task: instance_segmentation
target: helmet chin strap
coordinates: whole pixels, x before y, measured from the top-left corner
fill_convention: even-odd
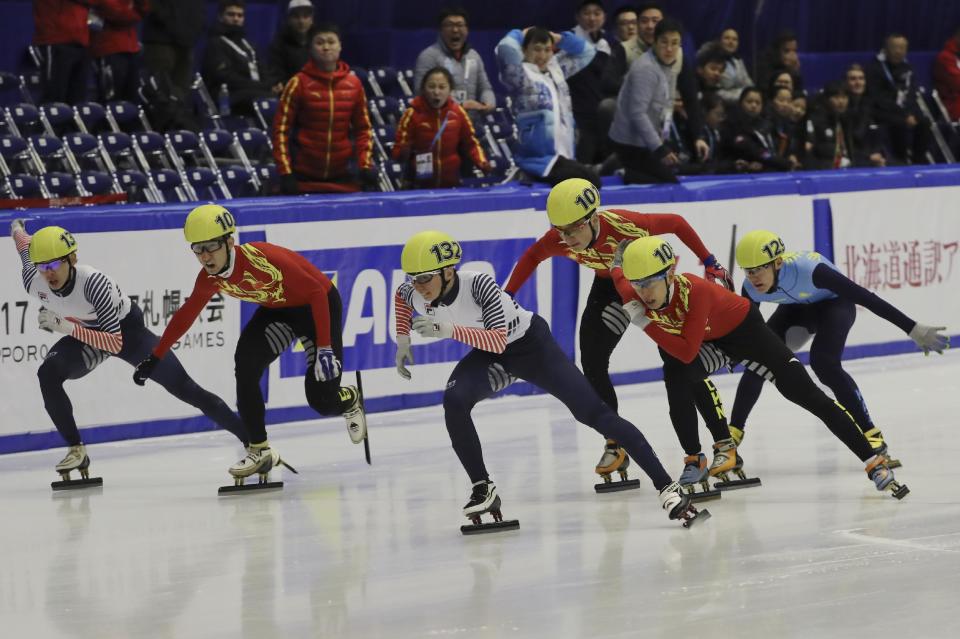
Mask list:
[[[669,303],[672,297],[673,290],[674,284],[667,282],[667,274],[664,275],[664,280],[666,284],[666,295],[663,304],[657,308],[652,310],[659,311],[666,307]]]
[[[595,216],[593,220],[589,223],[591,231],[591,239],[586,248],[591,248],[595,243],[598,238],[599,234],[599,220],[596,216],[597,210],[590,214]],[[594,221],[597,224],[594,227]]]
[[[227,259],[225,262],[224,266],[215,276],[221,276],[225,273],[232,270],[233,256],[233,252],[225,240],[224,245],[227,251]]]

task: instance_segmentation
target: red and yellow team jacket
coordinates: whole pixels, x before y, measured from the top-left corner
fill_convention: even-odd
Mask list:
[[[141,48],[136,28],[150,9],[148,0],[98,0],[96,10],[104,20],[103,28],[97,32],[92,32],[90,36],[90,52],[93,57],[97,58],[120,53],[138,53]]]
[[[322,181],[348,176],[348,161],[355,156],[359,170],[370,169],[373,165],[372,155],[371,126],[365,93],[360,80],[342,60],[334,72],[326,72],[321,70],[309,59],[302,69],[288,81],[280,98],[273,125],[274,158],[280,175],[295,173],[309,180]]]
[[[576,253],[565,244],[559,232],[554,227],[548,231],[521,256],[504,290],[513,296],[543,260],[556,256],[564,256],[596,271],[596,277],[611,278],[609,270],[615,253],[620,242],[625,239],[673,233],[703,261],[710,254],[695,231],[681,216],[674,214],[646,214],[620,209],[598,211],[599,223],[598,236],[592,247]]]
[[[270,308],[311,306],[318,347],[329,347],[331,343],[330,315],[327,295],[333,285],[329,278],[301,255],[289,249],[264,242],[251,242],[234,246],[233,266],[226,277],[207,274],[204,270],[199,273],[192,293],[185,303],[173,316],[153,352],[158,357],[162,357],[183,334],[188,330],[209,300],[218,292],[243,301],[251,302]]]
[[[486,170],[488,162],[476,136],[472,122],[464,109],[450,97],[440,109],[432,108],[421,95],[412,100],[399,123],[396,133],[396,143],[393,150],[393,158],[409,163],[411,175],[415,175],[415,155],[428,152],[433,152],[433,176],[430,180],[417,181],[418,186],[429,188],[440,188],[453,187],[460,184],[461,153],[468,154],[477,167]],[[442,134],[438,134],[442,126]]]
[[[90,30],[88,24],[89,8],[92,2],[77,2],[73,0],[33,0],[34,31],[33,44],[38,45],[77,44],[85,47],[89,45],[90,37]]]
[[[750,300],[734,293],[721,286],[689,273],[683,273],[676,276],[671,299],[666,307],[658,311],[646,310],[645,316],[651,320],[644,330],[667,353],[685,363],[690,363],[696,358],[703,342],[720,338],[728,334],[743,322],[750,308]],[[618,291],[624,303],[635,300],[642,302],[618,267],[612,274]]]

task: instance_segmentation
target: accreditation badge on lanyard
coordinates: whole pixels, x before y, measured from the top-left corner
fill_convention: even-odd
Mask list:
[[[449,121],[450,111],[448,110],[439,128],[430,145],[430,150],[426,152],[415,154],[415,167],[416,179],[419,181],[424,181],[432,179],[434,175],[434,150],[438,143],[443,132]]]

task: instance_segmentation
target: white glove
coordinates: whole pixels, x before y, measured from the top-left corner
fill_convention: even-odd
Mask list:
[[[23,219],[17,218],[12,221],[10,225],[10,234],[12,238],[18,230],[24,232],[25,232],[25,227]]]
[[[623,254],[629,244],[633,240],[625,239],[620,241],[616,250],[613,257],[611,265],[611,270],[614,268],[622,268],[622,264]]]
[[[651,322],[645,315],[646,307],[640,302],[636,300],[632,300],[622,306],[628,314],[631,322],[642,330]]]
[[[38,319],[39,328],[49,332],[58,332],[67,335],[71,335],[75,327],[74,323],[61,317],[55,313],[45,308],[41,308]]]
[[[330,347],[326,347],[317,349],[314,371],[316,380],[322,382],[330,381],[336,378],[340,375],[342,369],[341,364]]]
[[[436,322],[432,319],[424,316],[416,316],[412,322],[412,329],[423,337],[450,338],[453,336],[454,326],[452,323],[444,322]]]
[[[405,379],[409,380],[412,376],[411,372],[406,367],[407,364],[414,365],[414,359],[412,354],[411,339],[409,335],[397,335],[396,367],[398,374]]]
[[[940,354],[950,347],[950,337],[939,333],[947,329],[944,327],[934,327],[917,323],[914,328],[910,331],[909,336],[927,356],[931,350]]]

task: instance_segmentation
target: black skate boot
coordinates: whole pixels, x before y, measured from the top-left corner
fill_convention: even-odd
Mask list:
[[[489,480],[481,480],[473,485],[470,498],[463,510],[464,514],[473,524],[461,526],[461,532],[466,535],[519,529],[519,520],[512,520],[504,521],[500,510],[501,500],[497,494],[495,484]],[[481,523],[481,515],[489,512],[492,516],[494,521],[490,523]]]
[[[595,491],[599,493],[604,492],[612,492],[639,488],[641,482],[637,479],[629,480],[627,474],[627,469],[630,463],[630,459],[625,450],[613,440],[607,439],[603,454],[594,471],[602,477],[603,483],[595,484]],[[613,483],[611,476],[613,472],[618,472],[621,480]]]
[[[678,482],[673,482],[660,491],[660,497],[662,508],[667,511],[670,519],[683,520],[682,526],[689,529],[695,521],[708,519],[712,516],[706,508],[699,512],[693,504],[690,495],[682,489]]]

